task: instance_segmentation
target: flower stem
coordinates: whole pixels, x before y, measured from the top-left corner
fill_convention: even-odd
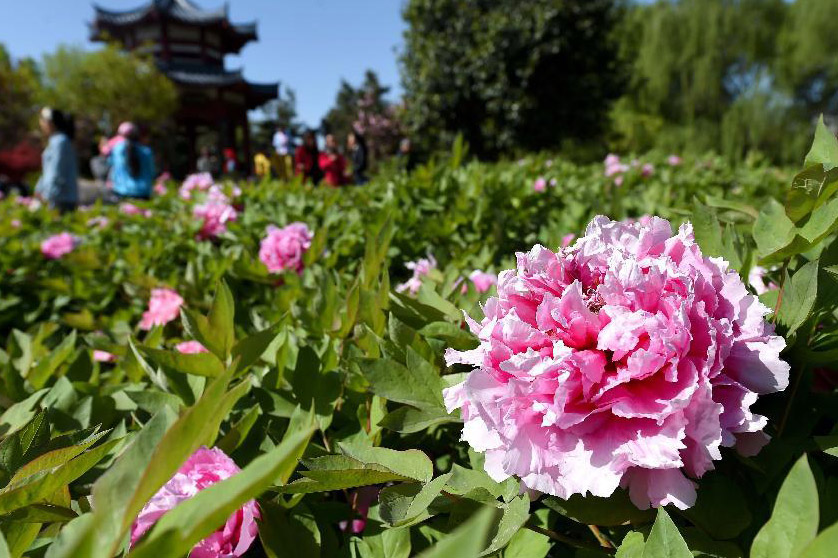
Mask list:
[[[544,535],[551,539],[568,545],[577,548],[596,550],[610,554],[617,552],[611,547],[605,547],[586,541],[567,536],[552,530],[540,527],[529,522],[524,527],[534,532]]]

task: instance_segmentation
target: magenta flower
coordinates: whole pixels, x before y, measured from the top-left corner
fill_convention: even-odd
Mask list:
[[[223,201],[208,201],[207,203],[196,205],[193,209],[193,217],[202,220],[202,225],[197,237],[204,240],[213,238],[227,231],[227,223],[237,219],[237,213],[234,207],[226,203],[226,197]]]
[[[150,217],[152,214],[151,210],[141,208],[132,203],[128,202],[124,202],[120,204],[119,209],[122,214],[129,215],[140,215],[146,217]]]
[[[239,467],[221,449],[201,447],[180,468],[175,474],[151,499],[142,509],[131,528],[131,546],[135,545],[140,538],[166,513],[180,503],[194,496],[200,491],[218,482],[231,477],[240,472]],[[261,516],[255,500],[250,500],[228,518],[225,525],[194,546],[189,554],[189,558],[238,558],[244,555],[258,534],[257,520]]]
[[[163,196],[167,194],[168,190],[164,182],[156,182],[153,188],[154,193],[159,196]]]
[[[283,228],[272,226],[267,227],[267,236],[261,240],[259,255],[260,259],[271,273],[280,273],[284,271],[294,271],[301,274],[304,266],[303,256],[311,246],[313,234],[305,223],[299,222],[294,222]]]
[[[431,254],[426,258],[422,258],[414,262],[409,262],[404,265],[413,272],[412,277],[405,282],[400,284],[396,287],[396,291],[400,293],[408,290],[411,294],[415,294],[420,290],[422,283],[422,278],[429,274],[431,271],[437,267],[437,262]]]
[[[475,270],[468,276],[474,285],[477,292],[480,293],[484,293],[490,290],[492,286],[497,284],[497,275],[479,270]]]
[[[682,163],[682,159],[678,155],[672,154],[667,159],[667,163],[671,166],[677,166],[681,164]]]
[[[342,531],[348,531],[354,534],[359,534],[363,532],[366,526],[368,513],[371,506],[378,498],[380,488],[376,486],[366,486],[354,490],[350,492],[350,503],[352,510],[359,516],[350,522],[346,521],[342,521],[338,524]]]
[[[191,199],[193,190],[205,191],[211,188],[214,183],[212,176],[208,173],[196,173],[186,177],[179,190],[179,195],[182,199],[187,200]]]
[[[544,192],[546,189],[547,183],[544,177],[540,177],[535,180],[533,186],[534,192]]]
[[[95,227],[102,228],[106,227],[109,223],[109,219],[104,216],[97,216],[89,219],[86,223],[87,226],[91,228]]]
[[[177,318],[184,300],[176,291],[166,288],[152,289],[148,309],[144,314],[141,321],[139,327],[144,330],[148,330],[155,326],[163,325]]]
[[[65,255],[73,251],[76,241],[74,236],[66,232],[61,233],[50,237],[41,242],[40,249],[42,254],[48,259],[60,259]]]
[[[650,163],[644,163],[641,168],[641,175],[644,177],[648,177],[653,175],[654,173],[654,166]]]
[[[568,247],[573,242],[576,237],[576,235],[572,233],[571,233],[564,235],[561,240],[561,247],[564,248]]]
[[[768,420],[749,410],[761,395],[786,389],[790,367],[778,356],[786,343],[763,318],[770,311],[748,292],[737,274],[722,259],[703,257],[688,223],[673,236],[669,222],[653,216],[648,224],[615,222],[601,216],[591,221],[583,238],[556,253],[537,244],[530,252],[517,254],[517,269],[500,273],[497,297],[490,298],[483,307],[485,318],[479,323],[467,317],[468,323],[481,342],[477,349],[462,352],[448,349],[445,361],[475,366],[464,382],[444,391],[447,410],[460,408],[465,422],[462,436],[476,451],[485,452],[485,470],[497,482],[516,475],[527,488],[568,499],[573,493],[608,497],[620,486],[627,488],[634,504],[640,508],[673,504],[684,510],[695,503],[697,478],[714,468],[713,461],[721,459],[720,447],[734,447],[742,453],[753,454],[769,439],[762,431]]]
[[[112,362],[116,361],[116,355],[106,351],[100,350],[93,350],[93,360],[97,362]]]
[[[198,341],[191,340],[179,343],[175,345],[175,349],[179,352],[183,354],[192,354],[205,353],[209,351]]]
[[[614,178],[614,182],[615,186],[619,187],[622,186],[622,185],[624,181],[624,177],[622,176],[617,176]]]
[[[22,224],[20,220],[18,219],[12,219],[10,223],[13,228],[20,228]]]

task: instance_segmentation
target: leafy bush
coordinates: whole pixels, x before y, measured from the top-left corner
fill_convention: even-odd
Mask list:
[[[299,183],[227,183],[217,190],[194,189],[186,201],[173,189],[136,209],[101,206],[59,217],[30,201],[13,198],[0,203],[0,334],[6,342],[0,356],[0,528],[10,555],[61,557],[128,555],[132,525],[144,507],[200,446],[214,446],[231,457],[242,471],[205,488],[170,511],[130,547],[130,556],[181,556],[219,528],[243,503],[258,499],[259,537],[247,556],[448,556],[739,556],[826,556],[835,533],[835,383],[835,245],[838,143],[822,126],[800,175],[750,162],[734,168],[715,158],[681,161],[650,154],[641,161],[610,159],[608,177],[602,165],[579,166],[543,155],[489,165],[462,162],[462,149],[411,174],[384,175],[363,188],[327,189]],[[516,477],[497,483],[484,471],[484,457],[461,441],[461,416],[446,411],[441,392],[462,380],[467,367],[445,364],[445,349],[468,351],[479,342],[464,326],[461,309],[476,317],[488,295],[468,278],[475,269],[493,273],[515,267],[514,253],[539,243],[555,249],[602,212],[620,220],[659,214],[676,224],[691,219],[703,253],[724,258],[758,289],[788,347],[782,357],[791,364],[791,385],[784,393],[762,396],[752,409],[768,418],[765,429],[774,439],[754,458],[723,449],[721,461],[698,482],[698,500],[690,509],[638,510],[620,488],[610,498],[572,496],[566,499],[524,490]],[[300,241],[303,270],[271,274],[257,256],[268,226],[283,227],[302,221],[314,234]],[[237,216],[209,237],[192,207],[223,195]],[[181,319],[170,320],[180,301],[160,295],[159,326],[144,318],[153,289],[172,288],[182,298]],[[54,259],[44,258],[40,243],[63,231],[73,236],[72,251]],[[414,277],[419,283],[414,293],[396,287]]]

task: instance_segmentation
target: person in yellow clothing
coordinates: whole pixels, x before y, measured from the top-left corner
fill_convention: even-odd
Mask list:
[[[271,164],[271,160],[265,155],[264,150],[259,150],[254,157],[254,167],[256,176],[261,179],[270,178],[272,174]]]
[[[274,148],[271,154],[271,161],[274,172],[277,178],[281,181],[290,181],[294,176],[294,163],[292,155],[292,146],[289,133],[282,130],[278,130],[274,135],[272,143]]]

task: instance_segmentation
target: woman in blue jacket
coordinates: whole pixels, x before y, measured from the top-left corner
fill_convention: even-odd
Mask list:
[[[40,126],[43,133],[48,139],[47,145],[42,154],[42,174],[35,188],[35,193],[53,208],[59,209],[62,213],[74,210],[78,202],[77,167],[77,159],[73,141],[75,130],[72,117],[58,110],[45,107],[40,114]]]
[[[139,143],[139,136],[136,126],[129,122],[124,122],[119,126],[118,133],[125,140],[116,144],[111,151],[109,158],[111,165],[111,178],[114,192],[121,198],[150,199],[154,174],[154,162],[152,152],[150,148]]]

